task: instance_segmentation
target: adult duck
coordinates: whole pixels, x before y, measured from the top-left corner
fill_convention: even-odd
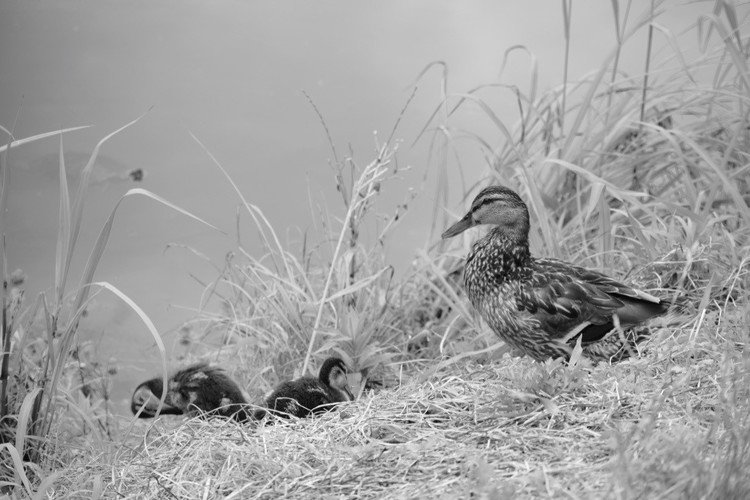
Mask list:
[[[616,361],[627,357],[634,352],[637,344],[650,335],[641,323],[667,312],[667,304],[659,298],[621,283],[601,273],[555,259],[534,258],[530,254],[528,237],[530,226],[528,208],[516,192],[506,187],[492,186],[482,190],[473,201],[467,214],[443,233],[443,239],[455,236],[472,227],[485,224],[493,226],[488,234],[474,243],[466,259],[464,274],[464,283],[470,302],[499,337],[505,342],[537,360],[558,357],[568,358],[579,339],[584,356],[597,361]]]

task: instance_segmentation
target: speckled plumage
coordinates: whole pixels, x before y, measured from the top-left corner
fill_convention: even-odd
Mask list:
[[[536,259],[530,255],[528,242],[529,218],[527,207],[515,192],[507,188],[496,186],[483,189],[475,199],[469,212],[443,234],[444,238],[452,237],[475,225],[490,224],[495,226],[482,238],[474,243],[466,260],[464,282],[471,303],[498,336],[507,343],[538,360],[557,357],[569,357],[576,342],[580,337],[584,355],[590,359],[615,361],[629,356],[641,340],[648,336],[648,330],[638,324],[667,310],[667,305],[658,298],[620,283],[598,272],[553,259]]]
[[[341,359],[333,357],[325,360],[319,372],[319,377],[303,377],[295,380],[282,383],[266,398],[266,407],[276,415],[284,417],[292,416],[305,417],[321,413],[333,409],[337,403],[354,399],[346,380],[347,367]],[[256,418],[263,416],[263,411],[256,413]]]
[[[131,409],[135,415],[142,406],[144,408],[139,415],[143,419],[163,414],[184,414],[192,416],[213,416],[230,417],[242,422],[249,418],[249,414],[246,410],[247,400],[243,391],[222,369],[203,363],[197,363],[177,372],[169,378],[166,397],[162,409],[157,413],[159,400],[161,396],[163,385],[161,378],[154,378],[139,385],[134,392],[131,402]]]

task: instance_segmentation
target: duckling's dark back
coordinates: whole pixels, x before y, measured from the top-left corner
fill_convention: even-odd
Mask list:
[[[318,414],[329,410],[333,404],[346,400],[324,385],[318,379],[311,377],[307,377],[291,381],[285,382],[278,386],[266,401],[266,406],[271,410],[284,414],[302,417]]]
[[[202,363],[190,367],[179,372],[170,380],[169,388],[170,402],[174,405],[184,408],[185,412],[191,414],[207,413],[225,417],[232,417],[241,421],[247,420],[248,416],[244,410],[247,402],[242,390],[222,369],[209,366],[208,364]]]
[[[266,400],[266,407],[279,416],[288,416],[305,417],[318,414],[332,409],[336,403],[353,400],[351,392],[345,382],[340,385],[331,383],[337,370],[346,374],[346,366],[340,358],[328,358],[322,366],[318,377],[305,377],[282,383],[276,388]],[[262,416],[262,412],[255,415]]]

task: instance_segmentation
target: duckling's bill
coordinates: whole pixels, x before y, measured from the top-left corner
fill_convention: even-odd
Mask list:
[[[347,369],[338,368],[334,368],[331,375],[330,385],[344,394],[348,401],[354,401],[355,398],[351,389],[350,380],[351,373]],[[342,367],[346,368],[345,365]]]
[[[355,398],[352,392],[348,383],[342,387],[343,392],[348,396],[349,401],[353,401],[356,399]]]

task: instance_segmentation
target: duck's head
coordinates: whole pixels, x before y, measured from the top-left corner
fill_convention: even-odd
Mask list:
[[[183,414],[182,409],[172,405],[169,401],[169,392],[167,398],[159,412],[159,404],[163,388],[163,379],[159,377],[141,383],[134,391],[131,401],[131,410],[134,415],[138,415],[141,418],[152,418],[158,415],[167,414]]]
[[[443,239],[453,237],[474,226],[485,224],[497,226],[503,234],[515,241],[522,241],[528,238],[529,226],[529,213],[526,205],[516,192],[503,186],[490,186],[482,190],[474,199],[470,209],[466,215],[446,230],[442,235]]]
[[[348,369],[346,365],[342,359],[335,357],[330,357],[322,364],[319,374],[319,378],[322,383],[346,395],[349,401],[353,401],[354,397],[349,386],[347,377]]]

